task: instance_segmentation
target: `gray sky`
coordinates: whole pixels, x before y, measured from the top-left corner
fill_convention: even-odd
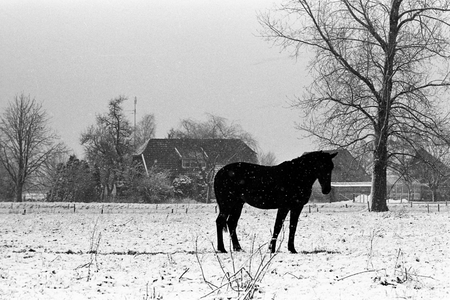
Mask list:
[[[95,122],[95,115],[106,112],[108,100],[123,95],[129,98],[125,106],[132,121],[133,98],[138,97],[137,120],[145,113],[152,113],[156,116],[157,138],[164,138],[171,127],[177,127],[181,119],[190,118],[202,121],[206,119],[205,113],[219,115],[239,124],[256,138],[262,151],[273,151],[280,162],[294,158],[314,148],[294,126],[299,119],[300,111],[289,108],[290,99],[303,94],[303,90],[310,80],[306,67],[309,59],[300,57],[296,60],[256,35],[260,27],[256,18],[257,12],[271,8],[276,0],[193,0],[187,1],[155,0],[102,1],[98,0],[2,0],[0,4],[0,107],[2,111],[15,96],[23,92],[43,102],[45,108],[52,117],[52,125],[66,144],[81,157],[83,153],[79,140],[81,132]]]

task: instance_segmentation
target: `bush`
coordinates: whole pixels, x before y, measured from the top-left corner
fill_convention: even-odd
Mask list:
[[[174,190],[174,195],[178,198],[186,198],[191,197],[194,193],[194,185],[192,180],[189,176],[185,175],[179,175],[174,179],[172,183]]]
[[[174,193],[177,198],[191,198],[199,200],[200,199],[204,199],[206,196],[206,185],[202,183],[200,176],[196,174],[191,174],[187,175],[179,175],[173,180],[172,184],[174,189]]]
[[[165,202],[170,199],[174,197],[174,189],[170,181],[168,173],[164,171],[158,172],[150,172],[149,176],[145,176],[141,178],[139,182],[140,195],[143,201],[149,203],[158,203]]]

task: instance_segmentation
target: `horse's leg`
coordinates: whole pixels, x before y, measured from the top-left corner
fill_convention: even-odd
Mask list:
[[[288,250],[292,253],[298,253],[295,249],[294,240],[297,226],[299,217],[302,210],[303,206],[299,206],[301,207],[296,207],[291,209],[290,216],[289,236],[288,243]]]
[[[279,208],[277,214],[274,229],[273,235],[271,240],[269,248],[271,251],[271,253],[274,253],[276,249],[276,241],[278,236],[280,232],[284,221],[289,210],[288,208]]]
[[[235,207],[233,209],[227,221],[228,227],[229,229],[232,242],[234,251],[241,251],[242,249],[239,243],[236,231],[237,224],[241,214],[243,206],[243,203],[237,203]]]
[[[226,253],[227,251],[225,249],[223,241],[223,231],[226,230],[226,225],[228,214],[221,211],[220,211],[218,216],[216,220],[217,234],[217,251],[219,252]]]

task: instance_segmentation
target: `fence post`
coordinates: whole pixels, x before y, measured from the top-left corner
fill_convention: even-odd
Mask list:
[[[74,203],[73,211],[75,214],[76,210],[76,204]]]
[[[427,207],[428,213],[430,212],[429,207],[429,203],[427,203]]]

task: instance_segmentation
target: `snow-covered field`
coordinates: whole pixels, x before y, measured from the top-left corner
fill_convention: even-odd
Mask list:
[[[201,299],[243,299],[247,296],[260,299],[450,299],[450,208],[441,203],[439,213],[434,203],[429,213],[426,207],[391,205],[389,213],[368,213],[366,204],[327,204],[305,208],[300,218],[296,239],[297,254],[288,254],[286,240],[282,240],[279,252],[273,257],[266,252],[277,211],[264,211],[245,206],[238,227],[238,233],[245,252],[222,254],[216,254],[215,205],[184,204],[180,205],[76,204],[76,208],[66,204],[22,204],[0,203],[0,299]]]

